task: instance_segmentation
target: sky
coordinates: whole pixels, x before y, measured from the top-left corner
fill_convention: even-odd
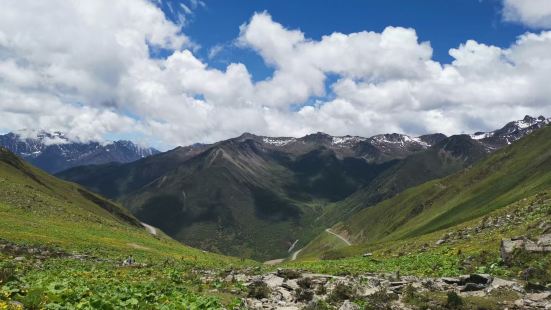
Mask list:
[[[452,134],[495,129],[526,114],[551,116],[551,19],[551,0],[384,0],[377,1],[211,0],[47,0],[5,0],[0,15],[0,132],[26,129],[64,132],[70,138],[78,141],[128,139],[163,149],[200,142],[212,142],[237,136],[244,132],[273,136],[299,136],[319,131],[335,135],[371,135],[396,132],[414,135],[436,132]]]

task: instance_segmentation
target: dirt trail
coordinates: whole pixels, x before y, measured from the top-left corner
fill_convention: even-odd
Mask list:
[[[141,224],[142,224],[149,233],[153,235],[157,235],[157,230],[156,228],[152,226],[142,222]]]
[[[266,261],[262,264],[269,265],[275,265],[283,262],[286,259],[274,259],[272,260]]]
[[[325,231],[328,233],[333,235],[337,237],[344,242],[349,246],[353,245],[352,244],[351,242],[342,236],[334,232],[329,228],[328,227]]]
[[[297,260],[296,259],[298,255],[302,250],[303,249],[300,249],[296,251],[292,254],[291,261]]]
[[[351,246],[353,244],[352,243],[342,236],[334,232],[329,228],[328,227],[325,231],[330,234],[334,235],[335,236],[344,242],[347,246]],[[275,259],[268,261],[264,262],[264,264],[269,265],[273,265],[281,263],[286,260],[284,259]],[[297,257],[304,248],[302,248],[298,250],[294,252],[293,252],[290,258],[290,261],[293,261],[297,259]],[[298,242],[298,240],[296,240],[289,250],[290,251],[293,249]]]

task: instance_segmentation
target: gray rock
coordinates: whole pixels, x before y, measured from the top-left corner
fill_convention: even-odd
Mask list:
[[[524,291],[521,285],[517,282],[503,279],[499,278],[494,278],[489,288],[489,291],[491,291],[502,288],[510,288],[514,290],[519,292],[523,292]]]
[[[435,244],[438,245],[444,244],[446,241],[447,240],[441,239],[437,241],[436,240]]]
[[[16,257],[15,256],[14,261],[23,261],[27,258],[21,256],[20,257]]]
[[[290,302],[294,300],[293,296],[290,292],[283,288],[278,288],[277,287],[276,292],[280,297],[280,300],[287,302]]]
[[[360,310],[360,307],[358,305],[351,302],[347,300],[340,306],[339,310]]]
[[[528,294],[527,293],[526,298],[532,301],[540,301],[549,300],[551,303],[551,292],[544,292],[540,293],[534,293]]]
[[[540,236],[538,239],[537,245],[544,247],[551,247],[551,234],[547,234]]]
[[[281,285],[281,286],[289,290],[295,290],[299,288],[299,287],[296,280],[288,280]]]
[[[512,239],[505,239],[501,241],[500,251],[500,255],[503,261],[508,262],[509,262],[515,249],[520,249],[524,248],[524,239],[516,239],[510,238]]]
[[[282,285],[284,281],[284,279],[275,275],[271,274],[269,274],[263,278],[263,280],[268,286],[268,287],[273,289]]]

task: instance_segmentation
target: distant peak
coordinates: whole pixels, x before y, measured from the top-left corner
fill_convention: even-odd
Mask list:
[[[536,118],[533,117],[529,115],[525,115],[525,116],[522,121],[527,122],[532,122],[536,121]]]
[[[258,137],[257,135],[247,132],[245,132],[238,137],[236,138],[241,139],[254,139]]]
[[[323,139],[332,138],[332,136],[328,134],[321,132],[315,132],[317,133],[312,133],[307,135],[302,138],[305,139],[318,139],[322,138]]]

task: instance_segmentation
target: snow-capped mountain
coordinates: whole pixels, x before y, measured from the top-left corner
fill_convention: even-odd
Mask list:
[[[397,133],[376,135],[371,137],[349,136],[333,136],[320,132],[298,138],[288,137],[274,137],[258,136],[248,133],[227,141],[238,141],[253,140],[267,149],[275,150],[296,155],[304,154],[320,147],[330,149],[339,157],[351,157],[362,158],[370,162],[379,163],[395,159],[402,159],[412,154],[426,150],[446,139],[446,135],[440,133],[430,134],[415,137]],[[542,127],[551,123],[551,119],[540,116],[536,118],[527,115],[524,119],[510,122],[500,129],[489,132],[478,132],[465,136],[481,144],[488,153],[508,145]]]
[[[248,133],[232,140],[242,141],[249,140],[253,140],[268,149],[275,150],[296,155],[300,155],[312,151],[321,147],[331,150],[339,157],[350,157],[363,158],[369,162],[382,162],[390,160],[403,158],[414,153],[425,150],[435,144],[446,138],[444,134],[436,134],[413,137],[397,133],[377,135],[369,138],[357,136],[333,136],[320,132],[316,133],[310,134],[300,138],[284,137],[272,137],[258,136]]]
[[[498,149],[507,145],[533,132],[533,131],[543,127],[551,123],[551,118],[545,118],[543,115],[536,118],[527,115],[521,120],[513,121],[508,123],[500,129],[489,132],[480,132],[470,135],[471,138],[479,141],[491,150]]]
[[[56,173],[79,165],[101,164],[113,162],[124,163],[131,162],[160,152],[152,148],[142,147],[131,142],[122,140],[104,144],[97,142],[90,142],[84,143],[71,141],[60,132],[56,132],[50,133],[42,131],[31,135],[28,132],[24,133],[9,133],[4,135],[0,135],[0,145],[8,149],[34,165],[50,173]]]

